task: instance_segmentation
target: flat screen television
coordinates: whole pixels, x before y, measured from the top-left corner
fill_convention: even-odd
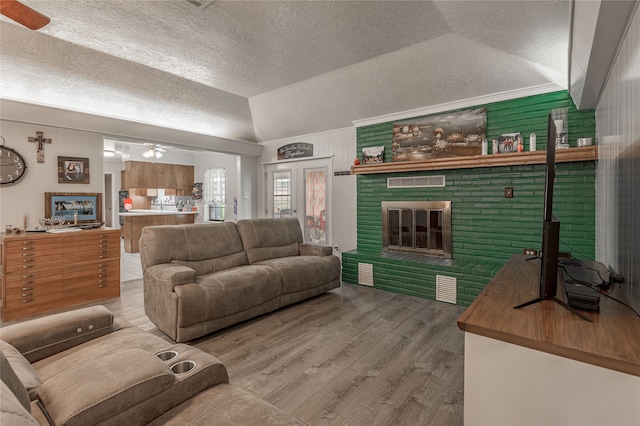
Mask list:
[[[560,238],[560,222],[553,214],[553,197],[555,177],[555,157],[556,127],[551,115],[549,114],[547,127],[546,163],[544,205],[542,237],[542,244],[540,258],[539,293],[537,298],[522,304],[515,307],[517,309],[539,302],[546,300],[552,300],[565,307],[587,321],[591,321],[585,317],[556,297],[557,293],[558,279],[558,265]]]
[[[555,298],[557,292],[558,270],[558,263],[560,236],[560,222],[553,214],[553,197],[555,177],[555,153],[556,127],[550,113],[548,119],[548,126],[546,152],[546,165],[543,228],[542,244],[541,267],[539,281],[539,298],[546,300]]]

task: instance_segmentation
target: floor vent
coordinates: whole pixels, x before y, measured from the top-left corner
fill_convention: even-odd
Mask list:
[[[387,188],[396,188],[419,187],[445,187],[445,175],[439,175],[437,176],[425,176],[409,177],[387,178]]]
[[[374,286],[373,279],[373,265],[364,263],[358,263],[358,269],[359,277],[358,281],[360,285]]]
[[[456,278],[439,275],[436,275],[436,300],[449,303],[456,304],[457,300],[456,293],[457,282]]]

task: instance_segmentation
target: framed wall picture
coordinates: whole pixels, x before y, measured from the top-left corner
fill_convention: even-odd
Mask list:
[[[67,222],[73,222],[76,215],[78,223],[93,223],[102,221],[102,193],[61,193],[45,192],[45,217],[61,217],[65,218]]]
[[[384,162],[384,146],[379,146],[377,147],[362,148],[362,157],[363,163],[380,163]]]
[[[69,157],[58,156],[58,183],[75,183],[88,184],[90,183],[89,164],[89,158]]]
[[[501,134],[498,139],[498,143],[499,153],[511,153],[518,152],[518,146],[522,147],[523,139],[521,133],[510,133],[508,134]]]
[[[394,122],[392,128],[391,162],[405,161],[423,161],[442,158],[481,155],[483,138],[486,138],[486,107],[466,110],[450,112]]]

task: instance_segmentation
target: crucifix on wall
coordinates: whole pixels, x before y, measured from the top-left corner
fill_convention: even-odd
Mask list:
[[[28,142],[34,142],[38,143],[37,152],[37,163],[44,163],[44,150],[43,143],[52,143],[52,139],[43,137],[43,132],[37,131],[36,133],[36,137],[28,137]]]

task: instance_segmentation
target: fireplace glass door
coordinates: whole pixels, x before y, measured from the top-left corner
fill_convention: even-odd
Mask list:
[[[450,202],[410,202],[406,203],[394,202],[392,203],[383,203],[383,244],[385,249],[392,250],[418,253],[447,258],[451,258],[450,241],[451,228],[450,223]],[[449,203],[449,208],[444,206]]]

